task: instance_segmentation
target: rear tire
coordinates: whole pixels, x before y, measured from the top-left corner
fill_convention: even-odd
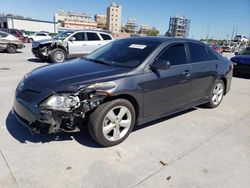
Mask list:
[[[6,49],[7,52],[10,53],[16,53],[17,49],[17,47],[15,45],[11,44],[9,44]]]
[[[66,53],[63,49],[57,48],[55,49],[51,52],[50,59],[50,61],[53,63],[60,63],[66,60]]]
[[[208,108],[215,108],[220,105],[221,101],[222,102],[225,91],[225,87],[224,82],[220,79],[218,80],[214,83],[214,85],[211,90],[209,98],[209,102],[205,104]]]
[[[134,108],[132,104],[128,101],[124,99],[118,99],[111,101],[107,102],[101,105],[91,114],[89,119],[88,126],[89,132],[92,138],[99,144],[103,146],[113,146],[118,144],[124,141],[128,137],[134,126],[136,117]]]

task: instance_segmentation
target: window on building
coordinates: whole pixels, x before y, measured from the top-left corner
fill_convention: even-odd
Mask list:
[[[108,35],[104,34],[100,34],[104,41],[105,40],[112,40],[112,38]]]
[[[85,41],[86,40],[85,35],[85,33],[83,32],[79,32],[81,33],[77,33],[74,35],[72,36],[75,37],[76,41]]]
[[[182,44],[175,44],[169,47],[168,46],[164,52],[163,50],[163,53],[159,55],[158,59],[160,59],[165,60],[170,62],[172,66],[186,64],[187,59],[186,55],[185,48],[184,44],[180,43]]]
[[[87,35],[88,41],[96,41],[100,40],[99,35],[98,37],[97,33],[95,33],[87,32]]]

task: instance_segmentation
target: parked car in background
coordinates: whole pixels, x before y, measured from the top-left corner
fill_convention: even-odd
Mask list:
[[[218,54],[207,45],[195,40],[160,37],[135,37],[116,40],[98,49],[85,57],[63,63],[54,64],[36,69],[26,75],[18,85],[16,91],[13,112],[17,119],[33,133],[40,134],[56,133],[61,131],[74,132],[81,130],[84,122],[88,122],[89,133],[95,141],[104,146],[112,146],[120,143],[128,137],[135,124],[139,125],[204,103],[210,108],[214,108],[220,105],[224,96],[230,90],[232,75],[232,62]],[[78,39],[98,39],[91,34],[88,38],[88,31],[74,33],[64,33],[61,37],[76,37],[68,41],[68,43],[74,42]],[[103,33],[92,32],[102,39],[109,36]]]
[[[249,39],[247,37],[240,35],[236,35],[234,39],[235,42],[239,42],[248,43]]]
[[[100,47],[107,44],[113,40],[112,36],[108,33],[103,31],[98,31],[84,30],[82,31],[66,31],[61,33],[50,39],[33,42],[32,47],[32,51],[35,56],[44,60],[47,60],[51,62],[62,62],[67,59],[71,58],[78,57],[88,54]]]
[[[223,50],[221,46],[217,44],[211,43],[213,44],[209,44],[209,45],[212,49],[216,51],[222,55],[223,54]]]
[[[234,64],[234,74],[237,75],[241,73],[248,74],[250,74],[250,47],[247,47],[240,52],[235,53],[235,56],[231,58],[231,60]]]
[[[7,51],[9,53],[14,53],[18,50],[16,49],[20,49],[24,47],[23,43],[16,37],[6,32],[0,31],[0,51]]]
[[[50,39],[52,38],[48,33],[40,32],[39,33],[35,33],[31,35],[28,36],[28,42],[33,43],[31,42],[36,41]]]
[[[222,47],[224,53],[225,52],[234,52],[239,50],[240,46],[240,44],[236,42],[234,42],[228,41],[224,43]]]
[[[0,31],[3,31],[15,36],[16,37],[22,42],[24,43],[25,41],[25,39],[21,31],[16,29],[12,29],[0,28]]]

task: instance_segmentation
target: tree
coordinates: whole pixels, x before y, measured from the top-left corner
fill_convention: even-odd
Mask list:
[[[146,34],[148,35],[146,36],[156,36],[160,33],[159,32],[154,26],[152,29],[148,30]]]

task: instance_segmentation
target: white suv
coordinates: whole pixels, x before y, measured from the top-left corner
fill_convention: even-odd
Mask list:
[[[237,42],[242,42],[246,43],[250,40],[246,37],[241,35],[236,35],[234,39],[236,43]]]
[[[41,41],[33,42],[32,47],[32,51],[35,56],[40,58],[44,60],[48,60],[51,62],[62,62],[67,59],[71,58],[78,57],[88,54],[100,47],[112,41],[113,37],[108,33],[104,31],[90,30],[83,30],[81,31],[67,31],[63,32],[49,40],[45,40]]]
[[[33,35],[28,36],[28,42],[32,43],[34,41],[42,40],[47,39],[51,39],[52,37],[46,33],[40,33],[42,32],[38,33],[34,33]]]

